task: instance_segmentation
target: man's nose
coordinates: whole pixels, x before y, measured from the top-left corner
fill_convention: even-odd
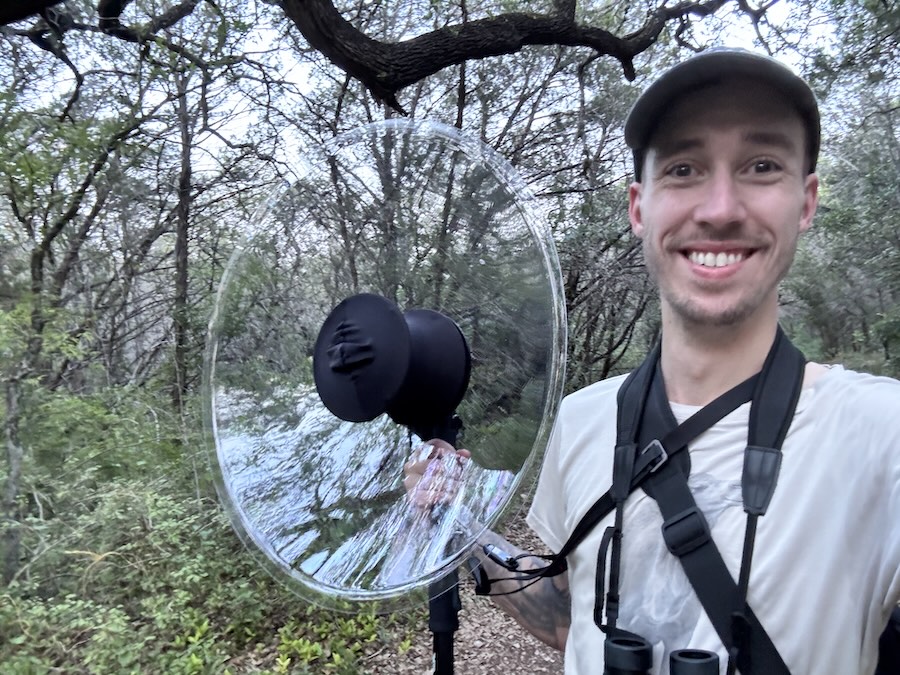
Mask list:
[[[695,209],[695,217],[697,221],[715,227],[722,227],[732,225],[743,221],[746,216],[746,211],[740,185],[730,172],[718,171],[710,175],[700,196],[700,200]]]

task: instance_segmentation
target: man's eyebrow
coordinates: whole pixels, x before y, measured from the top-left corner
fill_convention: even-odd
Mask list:
[[[744,141],[753,145],[778,147],[787,151],[794,151],[797,147],[797,143],[794,137],[782,132],[759,129],[746,132],[743,136]],[[704,147],[704,140],[699,137],[682,137],[663,141],[656,144],[654,149],[658,158],[666,158],[687,151]]]
[[[748,131],[744,136],[745,141],[758,145],[774,146],[785,150],[792,151],[797,148],[797,144],[792,136],[781,132],[762,130]]]
[[[685,151],[703,147],[703,140],[698,137],[684,137],[669,140],[657,143],[655,149],[657,157],[665,158]]]

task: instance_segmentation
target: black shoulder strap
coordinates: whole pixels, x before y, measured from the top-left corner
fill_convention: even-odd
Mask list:
[[[650,479],[656,489],[655,496],[664,520],[663,537],[670,552],[678,557],[687,576],[708,617],[729,653],[737,647],[737,637],[742,641],[734,656],[742,674],[786,675],[790,673],[765,630],[749,607],[745,607],[739,590],[711,536],[707,521],[697,506],[687,485],[687,478],[680,468],[673,464],[667,464]],[[738,628],[734,613],[739,611],[741,616],[740,636],[734,635]],[[745,662],[752,654],[753,670]]]
[[[617,393],[617,447],[621,444],[623,426],[628,432],[629,443],[634,443],[652,376],[652,365],[659,357],[658,345],[639,367],[629,374]],[[544,572],[544,576],[556,576],[567,569],[566,558],[596,526],[604,518],[615,509],[614,488],[611,488],[598,499],[581,518],[560,550],[553,556],[550,564]],[[635,414],[629,414],[623,421],[623,395],[627,392],[640,398],[627,407]],[[634,476],[629,487],[629,492],[634,490],[642,483],[649,471],[639,477],[635,466]]]
[[[754,376],[724,394],[715,404],[703,408],[659,441],[637,453],[637,445],[634,441],[646,401],[659,353],[658,346],[639,367],[630,373],[618,391],[617,434],[617,448],[630,447],[635,455],[628,492],[632,492],[643,485],[649,475],[664,463],[681,455],[691,440],[714,424],[740,404],[749,400],[758,380],[758,376]],[[558,553],[553,556],[551,563],[546,569],[543,576],[553,576],[567,570],[566,558],[596,526],[602,520],[615,508],[614,488],[611,488],[598,499],[581,518]]]
[[[878,665],[874,675],[895,675],[900,672],[900,607],[896,607],[890,616],[889,621],[879,640],[879,652]]]
[[[705,407],[653,446],[644,448],[635,458],[629,492],[641,486],[649,475],[670,459],[679,456],[694,437],[714,424],[726,414],[750,398],[750,392],[755,391],[760,379],[758,374],[723,395],[716,404]],[[620,387],[617,394],[617,447],[629,445],[637,452],[636,438],[658,361],[660,348],[658,344],[639,367],[631,372]],[[605,517],[616,507],[612,488],[599,498],[583,515],[560,550],[552,558],[551,564],[543,570],[542,576],[553,576],[561,573],[567,569],[566,558],[594,528]],[[772,418],[766,416],[759,416],[760,420]]]
[[[650,476],[646,486],[648,494],[656,499],[664,519],[663,536],[670,551],[678,557],[700,601],[730,656],[729,672],[737,667],[746,675],[757,673],[789,675],[789,671],[768,635],[745,601],[757,518],[765,513],[774,491],[781,462],[780,447],[788,431],[800,393],[806,358],[787,340],[780,328],[754,389],[742,479],[742,489],[748,522],[739,584],[733,579],[711,537],[706,519],[696,505],[687,483],[687,472],[676,463],[668,462]],[[642,421],[638,437],[640,441],[649,443],[665,430],[666,420],[647,414]],[[651,382],[651,395],[656,406],[649,406],[648,412],[667,402],[664,384],[661,380]]]

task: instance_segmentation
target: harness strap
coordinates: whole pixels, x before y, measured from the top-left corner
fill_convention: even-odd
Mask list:
[[[745,402],[749,401],[758,381],[758,375],[754,375],[722,395],[708,405],[702,408],[680,425],[675,426],[674,417],[671,422],[674,427],[660,440],[653,440],[638,455],[633,476],[632,489],[641,486],[648,490],[652,484],[651,475],[662,467],[671,463],[678,463],[690,442]],[[594,616],[596,625],[608,633],[615,628],[618,615],[620,550],[624,496],[620,502],[613,497],[613,506],[616,510],[615,524],[607,528],[602,539],[598,555]],[[602,620],[604,604],[603,591],[606,575],[605,561],[611,544],[611,550],[609,591],[606,596],[606,624]],[[637,444],[624,443],[625,438],[621,433],[615,454],[631,451]],[[638,369],[652,373],[658,366],[649,360]],[[612,493],[616,491],[616,475],[614,470]],[[627,386],[627,381],[619,391],[623,396]],[[649,391],[652,380],[645,384]],[[642,372],[635,381],[644,377]]]
[[[658,371],[659,347],[625,380],[618,393],[618,427],[612,487],[586,511],[557,555],[550,556],[548,565],[518,578],[527,580],[558,575],[567,569],[566,558],[593,528],[614,509],[618,511],[615,525],[606,529],[599,552],[594,621],[611,637],[630,634],[614,626],[618,610],[619,545],[621,537],[621,511],[628,494],[640,486],[657,501],[664,518],[663,535],[669,550],[679,558],[694,589],[729,654],[729,673],[737,667],[745,674],[791,675],[764,628],[745,601],[757,519],[765,513],[773,494],[781,462],[780,447],[788,431],[801,390],[805,359],[779,329],[762,371],[726,393],[677,426],[666,398],[662,374]],[[739,584],[735,583],[711,537],[706,519],[697,507],[686,481],[690,471],[690,455],[684,451],[691,441],[743,403],[753,398],[742,479],[742,494],[748,519]],[[610,573],[608,625],[602,624],[606,550],[611,543],[613,548]],[[642,428],[646,413],[657,421],[654,430],[669,429],[662,439]],[[647,443],[639,453],[638,439]]]
[[[657,501],[664,520],[663,537],[670,552],[678,557],[689,580],[708,617],[729,653],[740,643],[740,648],[734,653],[737,666],[744,674],[786,675],[790,672],[765,630],[746,602],[712,539],[707,521],[697,506],[687,484],[687,478],[679,467],[669,463],[652,477]]]
[[[753,651],[750,645],[745,644],[748,635],[753,635],[747,620],[751,610],[746,602],[758,519],[765,514],[775,490],[782,460],[781,446],[788,432],[801,392],[806,360],[802,353],[785,337],[779,326],[775,342],[764,364],[751,407],[748,425],[748,445],[745,450],[742,477],[742,497],[747,519],[741,565],[738,583],[739,606],[732,617],[732,634],[734,642],[729,652],[727,675],[734,675],[737,664]],[[781,419],[777,426],[770,421]]]
[[[629,445],[634,456],[633,475],[628,489],[629,493],[644,485],[648,477],[666,463],[676,458],[686,450],[688,443],[741,404],[749,400],[758,380],[758,374],[750,378],[722,395],[716,404],[704,407],[660,440],[653,443],[638,453],[636,444]],[[599,523],[616,508],[616,501],[613,495],[614,488],[610,488],[584,514],[561,549],[554,555],[548,556],[549,564],[544,567],[516,576],[519,581],[531,581],[541,577],[554,577],[567,570],[567,557]],[[650,381],[648,373],[652,375],[649,359],[637,369],[630,374],[619,390],[620,399],[624,391],[629,390],[629,382],[633,382],[638,392],[649,392]],[[476,578],[476,595],[490,595],[492,579],[482,575]],[[598,579],[601,591],[597,597],[601,597],[605,574]],[[602,553],[608,549],[601,547]],[[623,409],[620,401],[619,410]]]
[[[668,549],[679,558],[693,588],[729,654],[728,672],[733,673],[736,666],[743,673],[790,674],[771,640],[746,602],[757,518],[765,512],[774,491],[781,462],[780,446],[791,423],[802,383],[805,358],[779,330],[754,389],[748,433],[748,449],[745,453],[742,489],[748,517],[740,575],[741,583],[735,583],[711,537],[707,522],[696,505],[687,483],[690,470],[689,462],[670,462],[651,475],[643,489],[657,501],[664,519],[663,534]],[[669,407],[661,372],[657,371],[647,400],[639,436],[641,443],[648,443],[676,423]]]
[[[642,486],[651,473],[686,450],[688,443],[741,404],[749,400],[758,380],[757,374],[720,396],[721,402],[717,405],[704,407],[660,440],[637,452],[637,444],[629,444],[635,455],[633,475],[628,489],[629,493]],[[583,515],[558,553],[551,557],[551,563],[543,569],[541,576],[555,576],[567,570],[566,558],[596,526],[602,520],[615,509],[616,502],[611,488],[598,499]],[[643,380],[647,370],[642,366],[631,373],[619,390],[620,394],[629,388],[629,381],[641,390],[649,391],[649,383],[645,384]]]

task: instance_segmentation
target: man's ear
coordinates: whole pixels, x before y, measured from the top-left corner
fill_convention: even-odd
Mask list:
[[[628,209],[632,232],[639,238],[643,238],[644,229],[641,210],[642,183],[634,182],[629,187],[629,209]]]
[[[812,226],[818,203],[818,194],[819,180],[817,174],[813,173],[806,176],[804,187],[804,202],[799,225],[799,230],[801,233],[805,232]]]

